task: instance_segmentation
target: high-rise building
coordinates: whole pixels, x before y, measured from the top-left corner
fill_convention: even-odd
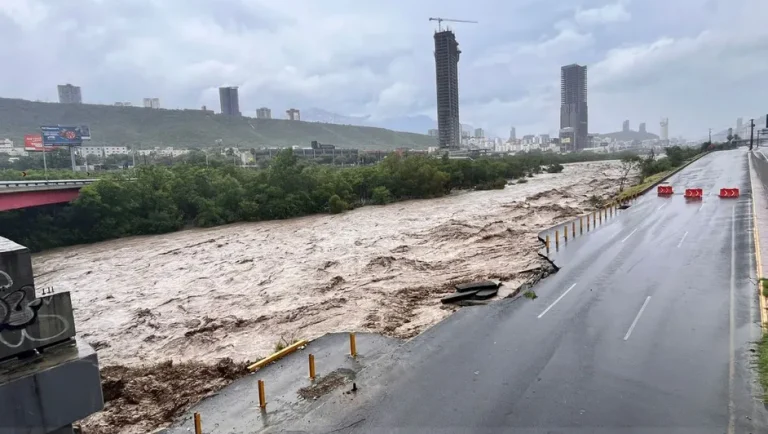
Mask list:
[[[477,128],[474,132],[474,137],[479,138],[484,138],[484,130],[481,128]]]
[[[238,89],[238,87],[231,86],[233,87],[220,87],[219,89],[220,97],[221,113],[225,115],[234,116],[240,116]]]
[[[642,133],[647,133],[646,124],[645,122],[639,124],[639,132]]]
[[[509,140],[512,141],[516,140],[516,129],[513,125],[510,130],[510,135]]]
[[[146,108],[159,109],[160,107],[159,98],[143,98],[143,106]]]
[[[565,129],[568,140],[565,144],[564,148],[570,151],[583,149],[589,146],[588,139],[587,67],[576,64],[572,64],[561,67],[561,118],[560,126],[561,130]]]
[[[458,69],[458,64],[461,52],[453,32],[449,30],[445,30],[434,33],[435,50],[434,50],[436,73],[437,107],[439,138],[439,144],[440,148],[458,149],[461,141],[461,127],[459,118]]]
[[[59,103],[66,104],[81,104],[82,102],[81,87],[68,84],[63,85],[57,85],[58,91]]]
[[[630,131],[630,122],[629,120],[625,120],[622,125],[622,130],[623,132],[627,132]]]
[[[660,124],[660,139],[663,141],[668,141],[669,139],[669,132],[668,127],[669,123],[668,118],[662,118]]]
[[[288,110],[287,109],[286,114],[288,119],[294,121],[301,121],[300,110],[293,108],[292,108]]]
[[[257,109],[256,113],[257,117],[257,119],[271,119],[272,117],[271,113],[271,109],[270,109],[266,107],[262,107],[262,108]]]
[[[743,118],[737,118],[736,125],[737,130],[741,130],[743,125]]]

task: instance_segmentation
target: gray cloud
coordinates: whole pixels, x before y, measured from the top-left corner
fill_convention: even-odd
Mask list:
[[[670,117],[672,134],[695,135],[709,127],[727,126],[737,116],[759,114],[768,92],[761,84],[768,70],[768,29],[763,25],[768,9],[764,0],[583,0],[575,5],[553,0],[404,1],[368,2],[341,0],[276,2],[265,0],[0,0],[0,41],[0,58],[12,60],[13,67],[2,70],[0,96],[55,101],[55,85],[67,82],[81,85],[87,102],[139,101],[148,96],[160,97],[164,107],[218,107],[218,85],[239,85],[242,109],[249,114],[264,104],[279,112],[291,107],[319,107],[344,114],[370,114],[374,118],[413,114],[435,115],[432,34],[436,25],[427,21],[429,16],[479,20],[479,24],[452,24],[463,51],[460,72],[462,122],[506,136],[510,125],[517,125],[518,134],[557,131],[559,107],[559,66],[576,62],[590,65],[590,123],[594,132],[616,130],[624,118],[648,122],[651,131],[660,117]]]

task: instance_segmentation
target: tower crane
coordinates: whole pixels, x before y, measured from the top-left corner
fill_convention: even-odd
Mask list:
[[[470,23],[478,23],[477,21],[465,20],[452,19],[448,19],[437,17],[431,17],[430,16],[429,21],[437,21],[438,23],[438,30],[442,32],[442,28],[441,23],[444,21],[449,22]]]

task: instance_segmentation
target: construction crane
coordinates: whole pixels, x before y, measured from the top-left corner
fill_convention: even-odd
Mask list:
[[[441,23],[444,21],[449,22],[470,23],[479,23],[476,21],[466,20],[448,19],[437,17],[434,18],[430,16],[429,21],[437,21],[438,23],[438,30],[442,32],[442,28]]]

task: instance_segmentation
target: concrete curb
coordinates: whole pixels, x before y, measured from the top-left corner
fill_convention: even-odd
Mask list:
[[[749,155],[750,185],[752,204],[753,235],[755,248],[757,288],[759,305],[762,330],[765,332],[768,321],[768,312],[766,312],[766,298],[762,293],[762,278],[766,275],[763,270],[761,250],[761,242],[759,232],[759,219],[757,211],[758,206],[756,202],[760,202],[761,208],[765,209],[765,194],[763,186],[756,172],[752,158],[754,154]]]
[[[646,193],[654,188],[659,184],[665,181],[676,174],[682,170],[705,156],[710,154],[710,152],[706,152],[699,155],[690,161],[685,163],[665,176],[655,183],[651,185],[647,188],[638,193],[638,195],[642,195]]]

